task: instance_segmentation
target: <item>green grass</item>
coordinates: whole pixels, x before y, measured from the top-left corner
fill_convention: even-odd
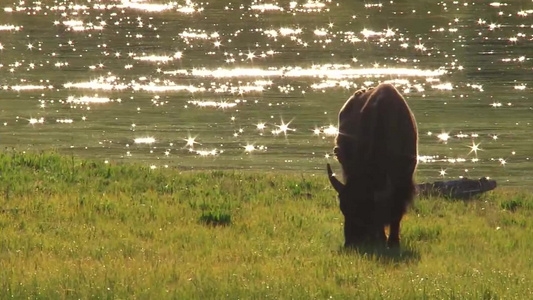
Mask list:
[[[533,294],[533,262],[531,258],[533,223],[533,196],[525,192],[500,189],[468,202],[439,199],[417,199],[402,224],[402,250],[343,250],[342,219],[334,191],[329,187],[326,176],[318,178],[309,175],[219,171],[183,172],[176,169],[151,169],[136,165],[112,165],[49,153],[29,154],[4,152],[0,157],[0,299],[101,299],[165,299],[268,299],[529,299]]]

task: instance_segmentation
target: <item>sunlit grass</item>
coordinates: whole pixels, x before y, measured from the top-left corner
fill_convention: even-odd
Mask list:
[[[334,193],[325,177],[317,178],[311,175],[220,171],[186,172],[175,169],[157,169],[129,164],[113,165],[50,153],[30,154],[3,152],[0,158],[0,298],[30,299],[93,298],[263,299],[268,298],[298,299],[325,298],[356,299],[452,299],[527,299],[533,292],[530,252],[532,247],[533,195],[521,191],[500,189],[468,202],[443,200],[439,198],[417,199],[402,224],[402,247],[400,251],[363,249],[356,251],[343,251],[342,219]]]

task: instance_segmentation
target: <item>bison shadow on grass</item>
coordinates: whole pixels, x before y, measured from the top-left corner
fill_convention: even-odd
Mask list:
[[[421,259],[420,253],[417,249],[410,246],[404,246],[401,248],[396,247],[394,248],[390,248],[382,246],[377,246],[374,244],[360,244],[360,245],[348,247],[343,247],[338,250],[341,255],[355,255],[362,256],[370,260],[374,260],[384,264],[405,264],[418,263]]]

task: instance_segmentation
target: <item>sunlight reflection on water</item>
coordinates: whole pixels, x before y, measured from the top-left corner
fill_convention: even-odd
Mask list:
[[[420,134],[419,178],[426,179],[466,176],[498,176],[518,186],[533,177],[524,173],[532,154],[530,144],[531,85],[533,26],[530,19],[533,3],[520,5],[500,2],[483,3],[435,2],[422,9],[415,3],[357,3],[334,1],[314,1],[213,3],[194,1],[59,1],[26,2],[7,0],[0,11],[0,121],[3,127],[1,146],[33,149],[57,148],[109,160],[140,160],[154,166],[183,166],[191,168],[228,168],[283,169],[306,171],[321,170],[330,155],[336,133],[337,112],[354,90],[374,86],[381,82],[391,82],[405,95],[418,121]]]

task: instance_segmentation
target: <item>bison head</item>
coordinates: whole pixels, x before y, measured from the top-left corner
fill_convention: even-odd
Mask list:
[[[383,210],[381,206],[389,200],[390,196],[390,182],[387,181],[387,186],[381,191],[375,191],[369,184],[369,182],[349,182],[346,184],[341,183],[335,176],[332,171],[331,166],[327,163],[327,171],[329,180],[333,187],[338,193],[340,208],[345,219],[344,224],[345,245],[347,247],[360,245],[364,243],[381,243],[386,241],[386,237],[383,225]]]

